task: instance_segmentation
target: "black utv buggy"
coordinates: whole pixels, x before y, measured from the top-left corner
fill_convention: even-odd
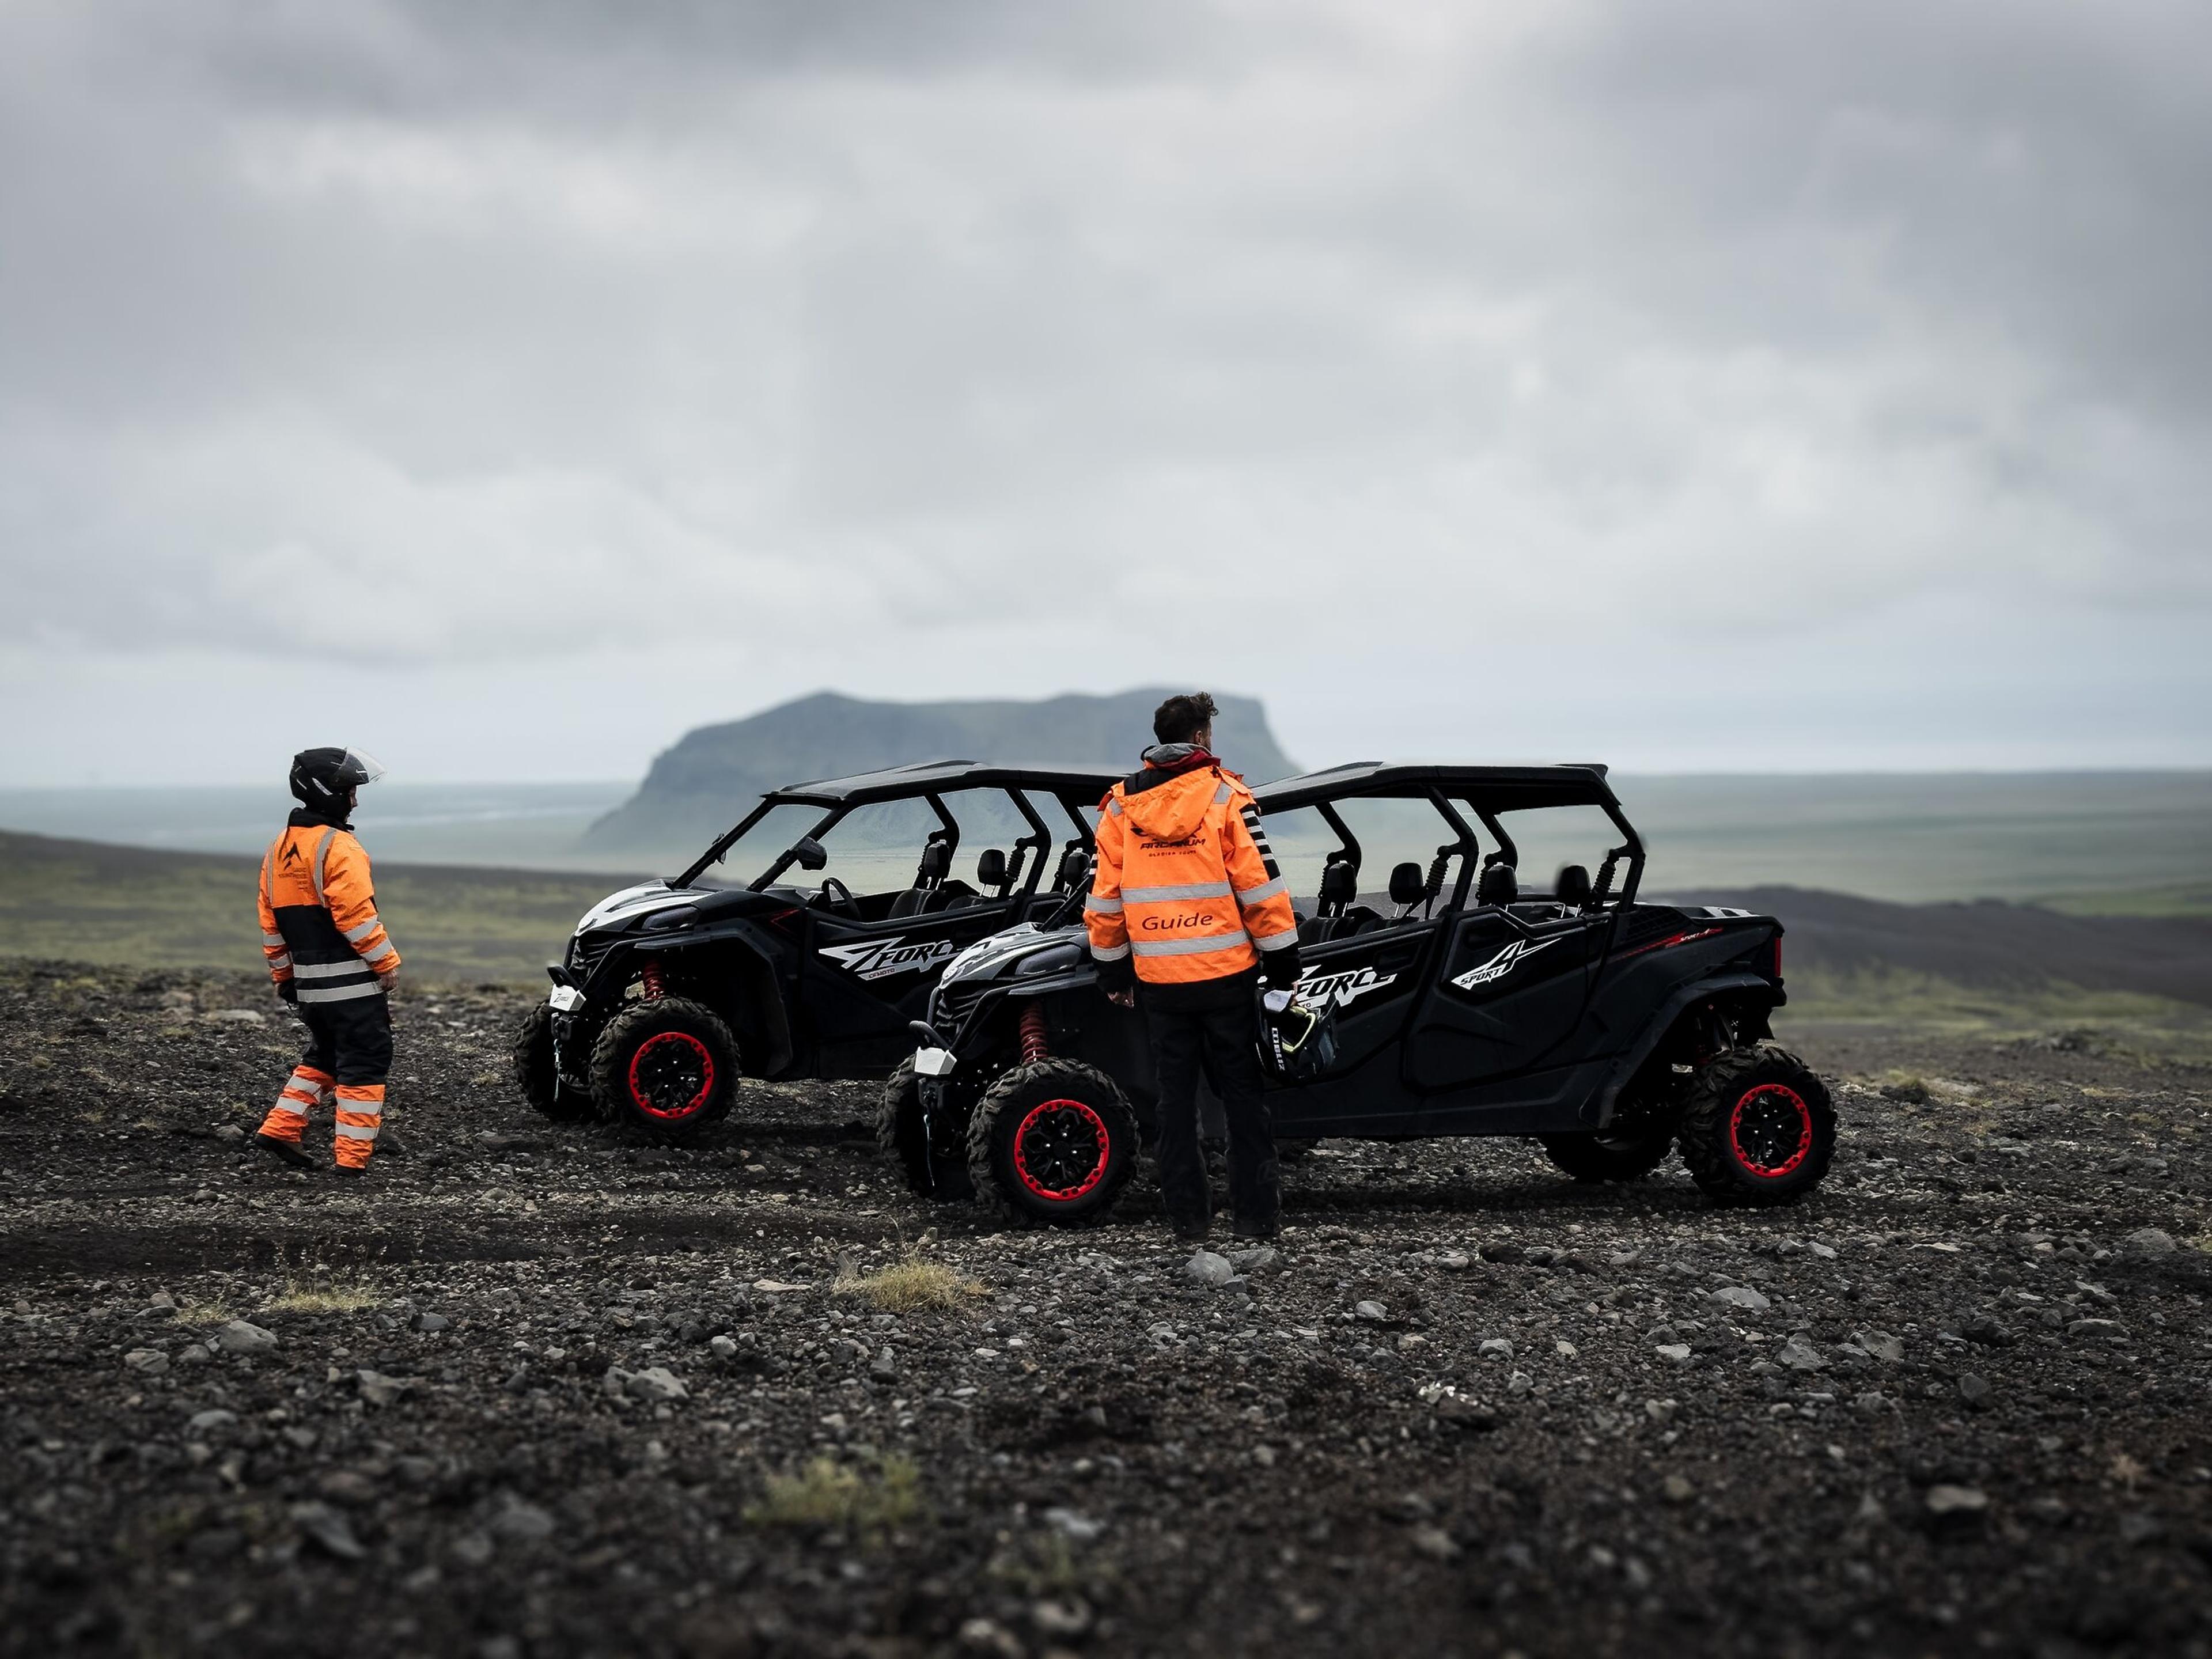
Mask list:
[[[1650,1173],[1676,1146],[1697,1184],[1713,1198],[1769,1203],[1797,1196],[1824,1176],[1836,1127],[1827,1091],[1808,1066],[1770,1042],[1769,1012],[1784,1003],[1778,921],[1741,911],[1638,902],[1646,854],[1598,766],[1449,767],[1364,763],[1282,780],[1255,792],[1292,893],[1313,896],[1300,913],[1303,1000],[1333,1011],[1334,1052],[1320,1069],[1272,1067],[1269,1104],[1278,1136],[1291,1143],[1326,1136],[1395,1139],[1465,1135],[1534,1136],[1559,1168],[1579,1181],[1625,1180]],[[973,1188],[1017,1221],[1080,1224],[1103,1218],[1129,1177],[1155,1102],[1140,1012],[1116,1008],[1097,990],[1075,898],[1049,917],[1012,928],[969,951],[939,981],[918,1034],[924,1046],[886,1085],[878,1131],[917,1192],[950,1197]],[[1523,894],[1520,869],[1556,868],[1550,891]],[[1383,890],[1370,893],[1364,877],[1387,869]]]
[[[663,1138],[679,1138],[729,1111],[740,1073],[759,1079],[883,1077],[914,1047],[909,1030],[943,968],[965,947],[1060,902],[1085,882],[1096,809],[1113,775],[1091,770],[1016,768],[947,760],[777,789],[680,874],[617,891],[584,916],[551,975],[553,991],[526,1019],[514,1046],[515,1074],[526,1100],[548,1117],[624,1119]],[[972,884],[951,874],[963,843],[981,848]]]

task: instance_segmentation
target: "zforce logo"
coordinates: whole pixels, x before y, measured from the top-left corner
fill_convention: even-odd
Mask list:
[[[1209,926],[1220,920],[1214,912],[1192,912],[1169,917],[1146,916],[1139,924],[1140,930],[1149,932],[1175,932]]]
[[[1378,975],[1372,966],[1330,973],[1314,969],[1302,975],[1297,989],[1304,1000],[1312,1003],[1333,1000],[1339,1007],[1346,1006],[1361,995],[1392,984],[1400,977],[1397,974]]]
[[[927,969],[957,954],[956,944],[948,939],[936,939],[906,945],[900,937],[885,940],[863,942],[824,947],[818,954],[835,960],[862,981],[872,981],[897,975]]]
[[[1450,983],[1462,989],[1473,989],[1496,982],[1508,975],[1522,961],[1559,941],[1552,939],[1533,943],[1516,939],[1487,961],[1454,978]]]

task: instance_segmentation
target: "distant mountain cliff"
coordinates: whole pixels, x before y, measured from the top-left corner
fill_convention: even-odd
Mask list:
[[[1152,742],[1151,715],[1168,691],[1147,688],[1108,696],[1069,695],[1036,702],[995,701],[909,704],[865,701],[828,691],[807,696],[738,721],[694,729],[657,758],[636,794],[586,832],[585,845],[599,848],[699,847],[737,821],[764,791],[781,785],[919,761],[951,758],[1008,763],[1051,763],[1134,769],[1140,750]],[[1215,694],[1220,707],[1214,738],[1225,763],[1255,784],[1287,775],[1297,769],[1276,743],[1259,700]]]

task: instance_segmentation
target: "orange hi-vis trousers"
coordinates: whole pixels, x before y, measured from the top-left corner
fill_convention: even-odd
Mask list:
[[[301,1004],[298,1011],[309,1032],[309,1045],[261,1126],[261,1134],[299,1145],[311,1112],[325,1103],[335,1103],[334,1155],[337,1164],[356,1169],[366,1169],[380,1130],[392,1049],[388,999],[380,995],[328,1004]]]

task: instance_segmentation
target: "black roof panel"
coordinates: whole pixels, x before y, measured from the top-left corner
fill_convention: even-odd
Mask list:
[[[1038,790],[1056,794],[1102,796],[1121,773],[1103,768],[988,763],[963,760],[939,760],[915,763],[843,777],[791,784],[769,792],[766,799],[825,805],[858,805],[877,801],[915,798],[933,793],[970,787],[1001,787]]]
[[[1263,810],[1285,810],[1321,801],[1361,796],[1419,796],[1431,788],[1493,810],[1617,803],[1606,781],[1607,767],[1597,763],[1494,766],[1370,762],[1353,763],[1280,780],[1257,787],[1253,793]]]

